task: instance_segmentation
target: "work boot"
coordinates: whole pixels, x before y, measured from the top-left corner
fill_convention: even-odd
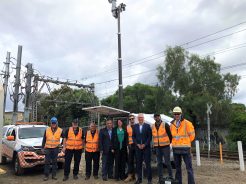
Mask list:
[[[64,176],[63,181],[67,181],[69,177],[68,176]]]
[[[49,178],[50,177],[46,176],[43,178],[43,181],[47,181]]]
[[[129,182],[133,180],[133,174],[128,174],[128,177],[123,181],[125,182]]]

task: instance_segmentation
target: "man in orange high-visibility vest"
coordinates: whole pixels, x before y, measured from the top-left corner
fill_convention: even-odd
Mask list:
[[[133,134],[133,130],[132,129],[135,123],[135,116],[132,114],[130,114],[129,117],[129,123],[127,127],[128,139],[128,176],[125,180],[125,182],[131,182],[129,181],[135,180],[135,173],[136,157],[135,159],[136,153],[135,144],[133,143],[132,134]]]
[[[43,180],[46,181],[48,180],[49,176],[50,164],[52,164],[52,178],[53,180],[57,180],[56,174],[57,166],[57,157],[58,157],[60,141],[62,133],[62,129],[58,127],[58,122],[56,117],[52,117],[51,120],[51,126],[47,128],[44,134],[42,145],[43,148],[45,153],[45,159],[44,174],[45,176]]]
[[[81,129],[78,125],[78,120],[76,119],[72,121],[72,126],[70,127],[65,131],[64,130],[63,139],[64,137],[63,144],[63,151],[65,151],[65,159],[64,176],[63,181],[64,181],[68,180],[70,172],[70,167],[73,156],[74,158],[74,162],[73,177],[76,181],[78,178],[79,166],[80,164],[83,146],[83,142],[84,136],[82,128]]]
[[[186,165],[186,167],[188,178],[188,184],[195,184],[193,170],[192,166],[191,151],[191,143],[194,139],[195,137],[195,133],[193,124],[189,121],[183,118],[182,115],[182,109],[179,107],[175,107],[173,110],[174,119],[171,123],[170,127],[172,135],[172,145],[175,163],[176,169],[176,174],[175,178],[179,181],[179,184],[182,184],[182,172],[181,167],[182,161],[182,157]]]
[[[85,135],[85,152],[86,170],[86,175],[85,180],[87,180],[89,179],[91,175],[92,165],[92,160],[93,162],[93,173],[94,179],[98,179],[98,174],[100,157],[99,144],[99,132],[96,127],[96,125],[93,121],[91,124],[90,122],[90,126]]]
[[[173,178],[172,169],[170,158],[170,146],[172,139],[172,137],[169,125],[161,120],[160,114],[156,114],[158,113],[154,114],[155,123],[152,126],[152,137],[153,145],[157,155],[158,169],[159,180],[158,183],[163,183],[163,158],[164,156],[165,164],[167,166],[169,178],[171,179]]]

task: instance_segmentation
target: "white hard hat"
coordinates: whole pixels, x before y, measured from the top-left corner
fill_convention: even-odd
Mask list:
[[[182,113],[182,109],[180,107],[176,106],[173,110],[173,113],[180,113],[181,114]]]

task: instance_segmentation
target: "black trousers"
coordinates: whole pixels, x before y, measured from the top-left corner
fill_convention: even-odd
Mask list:
[[[99,165],[100,153],[101,152],[87,152],[86,150],[85,154],[86,168],[86,176],[90,177],[91,176],[92,164],[92,160],[93,162],[93,176],[98,176]]]
[[[135,174],[136,160],[136,148],[135,144],[131,144],[127,147],[129,148],[128,151],[129,149],[128,156],[128,174]]]
[[[114,161],[114,152],[113,154],[110,150],[108,153],[103,153],[102,156],[102,177],[104,178],[111,177],[109,178],[113,177],[113,173]]]
[[[57,160],[59,149],[57,148],[46,148],[45,151],[45,161],[44,172],[45,176],[49,176],[50,166],[51,163],[52,165],[52,176],[55,176],[56,175],[57,167]]]
[[[149,147],[147,148],[142,149],[144,150],[137,148],[136,149],[137,166],[137,170],[138,180],[141,181],[142,181],[142,169],[143,171],[142,166],[144,160],[146,166],[147,176],[148,181],[152,181],[152,177],[151,164],[151,148]]]
[[[127,150],[121,149],[123,150],[116,150],[115,153],[115,179],[125,179],[126,174],[125,173],[125,169],[127,161]]]
[[[74,158],[74,165],[73,174],[76,175],[77,175],[79,171],[79,167],[82,153],[82,149],[76,150],[72,150],[66,149],[65,154],[65,163],[64,174],[65,176],[69,176],[70,172],[70,167],[73,156]]]

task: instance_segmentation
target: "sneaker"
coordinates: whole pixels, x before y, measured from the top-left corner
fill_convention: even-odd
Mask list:
[[[49,178],[50,177],[46,176],[43,178],[43,181],[47,181]]]
[[[64,176],[63,181],[67,181],[69,177],[68,176]]]

